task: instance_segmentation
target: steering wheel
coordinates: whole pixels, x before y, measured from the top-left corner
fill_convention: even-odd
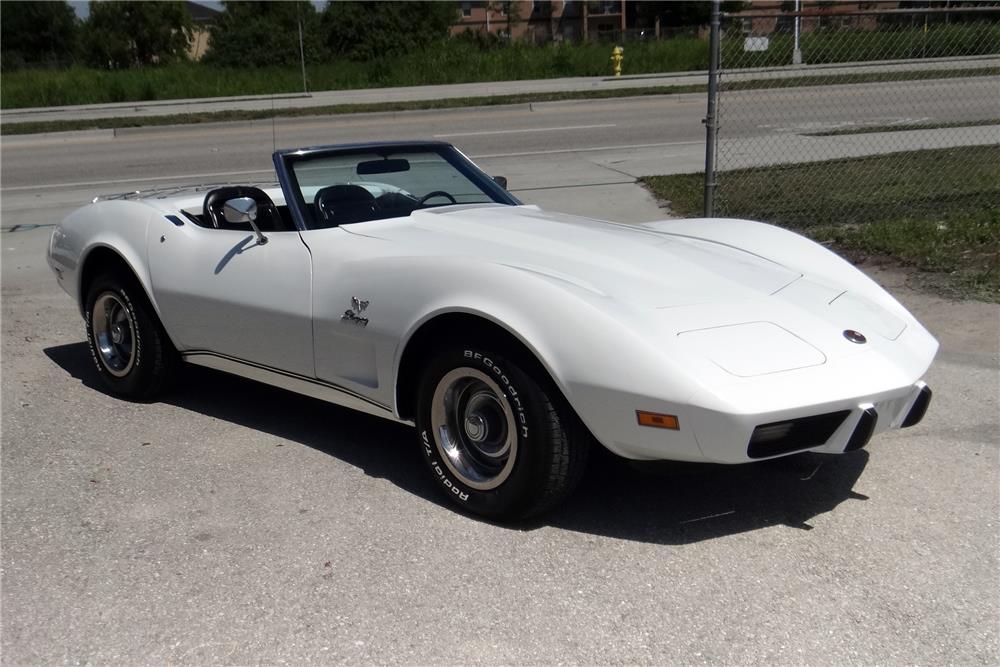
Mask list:
[[[419,204],[424,205],[426,201],[432,198],[439,196],[444,197],[450,200],[451,204],[457,204],[457,201],[452,195],[445,191],[440,190],[436,190],[428,193],[419,199]]]

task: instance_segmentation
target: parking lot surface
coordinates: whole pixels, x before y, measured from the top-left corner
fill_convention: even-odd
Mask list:
[[[138,142],[131,153],[109,151],[99,166],[47,182],[40,167],[35,187],[16,171],[20,152],[4,150],[3,228],[0,244],[2,279],[2,450],[0,454],[2,653],[5,664],[390,663],[904,664],[915,663],[997,664],[1000,660],[1000,529],[1000,306],[949,301],[912,291],[901,273],[864,266],[938,335],[943,347],[927,378],[936,396],[922,425],[878,436],[864,451],[838,457],[809,455],[738,467],[667,463],[635,465],[598,455],[577,493],[559,509],[530,523],[499,526],[460,514],[437,493],[409,428],[205,369],[189,369],[178,389],[159,403],[141,404],[114,399],[102,390],[85,346],[82,318],[46,268],[42,254],[51,229],[30,226],[57,219],[84,194],[69,181],[155,175],[155,154]],[[657,216],[656,205],[628,180],[602,181],[592,161],[566,152],[507,161],[541,186],[521,196],[527,201],[637,221]]]

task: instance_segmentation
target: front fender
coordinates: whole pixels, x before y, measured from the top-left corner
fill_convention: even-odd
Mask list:
[[[69,214],[54,230],[48,251],[48,260],[64,288],[75,299],[82,315],[85,307],[85,298],[83,280],[83,269],[88,259],[95,250],[106,248],[116,253],[130,268],[141,284],[155,309],[156,305],[152,298],[151,282],[146,259],[148,222],[158,213],[143,203],[124,201],[105,201],[87,205]]]
[[[593,435],[609,449],[622,453],[637,456],[636,442],[655,437],[657,442],[648,442],[650,456],[661,456],[665,449],[678,459],[701,459],[696,442],[688,431],[647,433],[637,431],[635,410],[677,413],[689,397],[700,389],[649,334],[654,324],[643,311],[554,276],[499,264],[442,265],[440,261],[401,269],[404,275],[420,275],[422,284],[450,286],[436,293],[429,289],[425,299],[408,316],[394,353],[392,376],[395,387],[405,349],[420,328],[440,315],[459,313],[475,315],[500,326],[523,343],[534,354]],[[456,274],[464,276],[459,285],[454,278]]]

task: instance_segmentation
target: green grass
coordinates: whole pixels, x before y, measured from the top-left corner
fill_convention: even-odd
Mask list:
[[[306,65],[309,90],[331,90],[585,76],[611,75],[611,45],[598,44],[532,46],[519,43],[486,52],[462,40],[453,39],[442,46],[393,58],[357,63],[344,60]],[[62,70],[29,69],[4,72],[0,96],[0,107],[6,109],[119,102],[303,92],[300,67],[246,68],[225,68],[195,63],[183,63],[167,66],[118,71],[109,71],[78,67]],[[708,40],[677,39],[626,44],[625,74],[708,69]]]
[[[498,48],[484,50],[469,40],[451,38],[432,47],[401,56],[358,62],[328,58],[306,65],[309,90],[331,90],[603,75],[611,75],[610,43],[532,45],[518,42]],[[223,68],[193,62],[166,66],[114,71],[77,67],[62,70],[30,69],[4,71],[0,95],[0,109],[227,96],[294,93],[303,91],[299,66],[263,68]],[[1000,53],[1000,25],[986,21],[948,26],[932,25],[926,34],[921,27],[888,29],[884,31],[823,30],[804,34],[801,42],[806,62],[811,64],[857,62],[897,58],[982,55]],[[625,75],[708,69],[708,39],[678,37],[673,39],[626,42],[624,68]],[[723,40],[722,63],[727,68],[782,66],[792,62],[792,36],[774,35],[767,52],[743,52],[743,39],[738,36]]]
[[[1000,302],[1000,146],[977,146],[890,154],[878,156],[720,172],[718,178],[717,215],[757,219],[793,229],[855,257],[867,255],[888,256],[903,265],[918,269],[922,283],[949,295]],[[702,214],[702,174],[643,177],[642,182],[678,216],[696,216]]]
[[[75,120],[10,122],[0,125],[0,134],[7,135],[94,129],[106,129],[235,121],[361,113],[408,111],[588,99],[600,99],[705,92],[707,87],[701,84],[519,94],[478,97],[336,105],[306,108],[242,110],[177,114],[141,117],[121,117]],[[977,68],[952,72],[926,71],[831,75],[741,81],[730,89],[779,88],[824,85],[831,85],[958,76],[977,76],[987,74],[1000,74],[1000,68]]]
[[[904,218],[887,220],[865,225],[815,228],[809,233],[813,238],[830,241],[851,256],[875,254],[892,257],[902,264],[918,268],[924,284],[946,295],[1000,303],[1000,208],[943,215],[933,218]]]
[[[824,137],[901,131],[977,127],[992,125],[1000,125],[1000,118],[975,121],[933,122],[911,122],[877,125],[852,126],[817,132],[806,133],[810,136]]]

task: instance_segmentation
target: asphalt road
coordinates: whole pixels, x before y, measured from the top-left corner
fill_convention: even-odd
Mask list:
[[[689,95],[567,102],[417,112],[352,115],[219,124],[3,137],[0,142],[4,161],[0,179],[2,225],[50,223],[94,195],[181,183],[274,179],[270,153],[276,148],[395,139],[438,139],[453,143],[491,172],[507,176],[512,190],[526,201],[578,213],[616,219],[649,220],[663,216],[640,189],[632,185],[636,176],[697,171],[704,166],[704,95]],[[997,76],[733,92],[723,98],[720,154],[734,167],[808,159],[819,160],[913,149],[996,142],[1000,136],[1000,125],[829,137],[811,136],[805,133],[852,124],[887,124],[905,122],[949,122],[1000,118]],[[576,197],[575,190],[600,186],[607,196],[593,200]],[[639,210],[625,201],[646,198]]]
[[[947,301],[910,291],[899,274],[867,268],[938,335],[943,348],[928,377],[936,398],[923,425],[879,437],[864,451],[841,457],[804,456],[742,467],[666,464],[634,468],[612,459],[597,459],[578,493],[556,512],[528,525],[497,526],[458,514],[438,495],[423,467],[412,430],[212,371],[191,369],[180,391],[149,406],[119,401],[102,392],[89,363],[79,313],[44,267],[45,223],[94,193],[203,178],[266,177],[271,126],[232,125],[2,142],[1,226],[29,225],[0,236],[2,303],[2,445],[0,468],[2,547],[2,654],[4,663],[472,663],[897,664],[922,663],[995,664],[1000,660],[998,560],[1000,503],[1000,307]],[[466,133],[450,139],[491,169],[503,167],[524,199],[630,221],[663,216],[633,183],[630,169],[698,158],[699,101],[682,98],[521,108],[303,121],[278,125],[278,145]]]

